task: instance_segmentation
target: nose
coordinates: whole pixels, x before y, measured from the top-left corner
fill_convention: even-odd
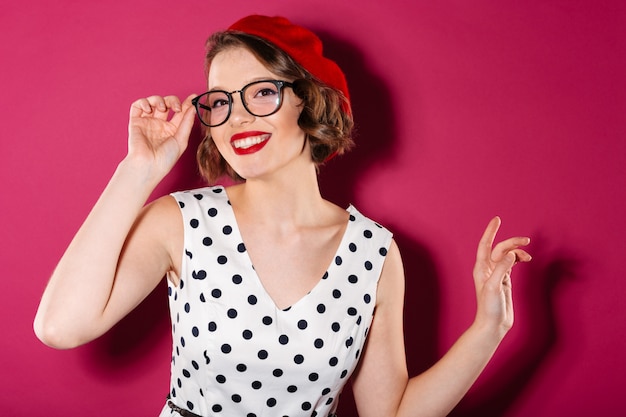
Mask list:
[[[254,119],[254,116],[248,112],[244,106],[242,99],[241,94],[233,94],[232,101],[232,105],[230,119],[230,123],[234,125],[243,123],[250,122]]]

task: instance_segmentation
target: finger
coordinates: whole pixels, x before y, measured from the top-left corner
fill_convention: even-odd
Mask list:
[[[510,277],[511,270],[514,265],[516,258],[515,253],[509,252],[497,263],[491,275],[487,281],[490,286],[493,286],[494,289],[499,289],[500,286],[504,281],[509,279]]]
[[[179,127],[175,135],[178,141],[187,142],[195,121],[195,109],[191,103],[191,98],[188,98],[182,105],[182,113],[179,113],[182,117]]]
[[[524,262],[528,262],[532,260],[532,256],[527,252],[521,249],[516,249],[510,252],[516,256],[515,263]]]
[[[130,111],[130,117],[140,117],[145,114],[151,114],[153,110],[152,106],[147,98],[141,98],[132,103]]]
[[[182,109],[180,101],[178,97],[173,95],[168,96],[164,97],[164,100],[165,106],[175,112],[180,112]]]
[[[530,243],[530,238],[526,237],[513,237],[498,243],[493,249],[491,253],[491,261],[497,262],[507,253],[521,247],[526,246]]]
[[[488,261],[491,259],[492,246],[495,239],[496,234],[499,228],[501,223],[501,219],[497,216],[489,222],[479,242],[477,253],[477,260]]]

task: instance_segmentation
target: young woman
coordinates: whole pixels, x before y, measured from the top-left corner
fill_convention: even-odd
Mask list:
[[[207,416],[333,416],[344,384],[351,378],[360,416],[446,415],[469,389],[512,324],[510,272],[516,262],[531,260],[522,247],[530,243],[527,237],[513,237],[493,246],[500,219],[491,220],[479,244],[474,275],[478,304],[475,321],[441,360],[421,375],[408,379],[402,329],[404,278],[400,254],[390,232],[349,206],[347,210],[321,198],[317,180],[318,165],[350,148],[352,122],[347,85],[340,68],[321,54],[321,43],[313,33],[280,17],[248,16],[210,39],[207,57],[208,93],[186,98],[151,96],[131,104],[128,155],[122,160],[106,189],[61,259],[45,291],[35,321],[36,334],[44,343],[57,348],[71,348],[99,337],[135,307],[167,276],[173,336],[170,394],[161,415]],[[144,207],[147,198],[185,151],[196,113],[206,128],[206,136],[197,153],[200,167],[210,184],[226,173],[236,180],[236,185],[210,187],[167,195]]]

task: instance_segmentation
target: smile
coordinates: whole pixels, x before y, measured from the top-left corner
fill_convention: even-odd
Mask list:
[[[255,153],[262,149],[269,140],[272,135],[268,133],[258,132],[246,132],[233,135],[230,142],[236,154],[241,155]]]

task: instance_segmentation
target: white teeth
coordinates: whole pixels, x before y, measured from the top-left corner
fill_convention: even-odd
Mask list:
[[[265,141],[268,139],[270,135],[263,135],[259,136],[249,137],[248,138],[237,140],[232,142],[232,146],[236,148],[243,149],[245,149]]]

